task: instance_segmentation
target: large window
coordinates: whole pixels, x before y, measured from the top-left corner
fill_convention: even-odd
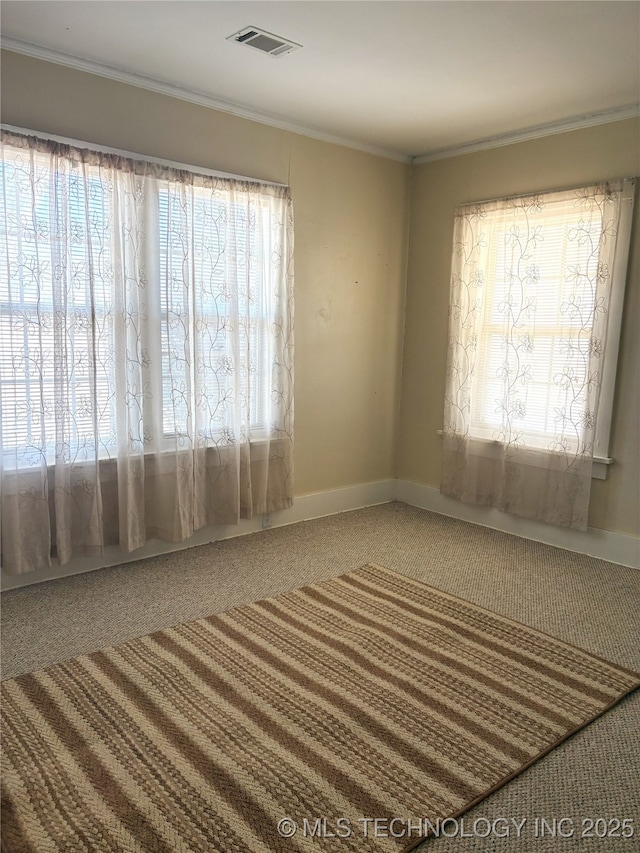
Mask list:
[[[144,370],[144,385],[129,389],[148,428],[138,435],[149,451],[162,450],[168,438],[188,439],[197,431],[201,440],[218,442],[265,437],[276,420],[272,390],[273,349],[270,328],[278,320],[271,266],[273,220],[270,203],[235,195],[222,187],[189,187],[161,180],[137,179],[138,232],[131,233],[125,208],[117,210],[118,195],[100,167],[63,159],[53,172],[48,153],[31,152],[30,161],[8,155],[0,163],[4,210],[0,225],[4,274],[0,279],[0,385],[2,397],[3,454],[15,454],[21,464],[32,465],[44,457],[53,464],[62,450],[56,437],[62,406],[66,423],[64,456],[68,460],[95,454],[106,458],[117,455],[117,387],[113,367],[118,358],[135,359]],[[112,230],[120,224],[138,255],[145,296],[128,299],[132,282],[123,281],[124,295],[116,296],[117,252]],[[118,319],[139,338],[134,352],[119,349]],[[66,373],[65,388],[58,388],[56,364]]]
[[[293,388],[293,225],[290,193],[286,187],[203,174],[196,171],[3,131],[0,164],[0,519],[2,566],[13,572],[46,566],[54,553],[63,563],[75,553],[97,554],[114,536],[127,551],[141,546],[149,536],[178,542],[206,524],[225,524],[292,505]]]

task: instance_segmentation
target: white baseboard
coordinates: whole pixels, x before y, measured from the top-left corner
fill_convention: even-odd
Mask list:
[[[122,564],[263,530],[263,517],[260,515],[249,521],[244,520],[236,525],[215,526],[203,528],[181,543],[169,543],[153,540],[134,552],[124,553],[117,547],[107,547],[102,557],[88,558],[84,557],[74,558],[62,567],[55,563],[50,568],[21,575],[11,575],[1,571],[0,580],[2,591],[20,588],[45,581],[88,572],[101,568]],[[396,480],[387,480],[296,497],[293,508],[270,514],[270,527],[277,527],[391,501],[395,496]]]
[[[557,527],[504,513],[493,508],[468,505],[442,495],[437,488],[405,480],[396,480],[396,500],[441,514],[529,539],[634,568],[640,568],[640,538],[590,527],[584,532]]]
[[[471,506],[443,496],[436,488],[404,480],[386,480],[296,497],[293,508],[271,514],[269,527],[277,527],[396,500],[458,519],[634,568],[640,568],[640,539],[619,533],[591,528],[583,533],[512,516],[491,508]],[[151,540],[146,546],[126,555],[117,547],[106,548],[102,558],[75,558],[62,567],[55,564],[49,569],[21,575],[1,574],[1,587],[3,591],[27,586],[49,580],[84,573],[105,567],[131,562],[212,542],[244,535],[264,529],[262,515],[248,521],[242,521],[237,525],[207,527],[198,531],[189,539],[177,544]]]

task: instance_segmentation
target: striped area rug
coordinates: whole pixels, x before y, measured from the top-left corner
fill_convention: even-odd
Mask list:
[[[227,612],[178,626],[3,682],[2,849],[8,853],[134,853],[243,853],[321,851],[396,853],[414,848],[447,817],[455,818],[640,685],[640,676],[541,633],[379,566],[369,565],[348,574]]]

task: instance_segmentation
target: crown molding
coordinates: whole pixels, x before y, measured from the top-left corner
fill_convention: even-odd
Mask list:
[[[613,109],[537,126],[514,132],[483,139],[413,157],[412,164],[417,165],[438,160],[540,138],[548,136],[636,117],[640,117],[640,105],[630,105]]]
[[[377,156],[409,164],[412,158],[400,152],[374,146],[325,132],[311,126],[303,125],[260,112],[247,107],[215,98],[203,92],[187,89],[165,82],[119,69],[69,54],[64,53],[9,37],[1,37],[0,47],[6,50],[110,79],[201,106],[223,112],[245,119],[321,141],[346,147]]]
[[[519,131],[494,136],[410,157],[400,152],[370,145],[322,131],[311,126],[299,124],[216,98],[202,92],[188,89],[82,58],[9,37],[1,37],[0,45],[3,49],[68,67],[175,98],[293,133],[400,162],[416,165],[580,129],[640,116],[640,105],[630,105],[529,128]]]

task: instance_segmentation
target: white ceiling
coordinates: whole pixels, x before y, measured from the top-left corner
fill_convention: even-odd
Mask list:
[[[228,0],[92,0],[57,1],[2,0],[2,42],[8,47],[127,80],[126,74],[139,75],[138,82],[151,87],[156,82],[188,92],[203,102],[321,136],[338,138],[352,145],[408,156],[416,156],[586,116],[620,110],[640,102],[640,3],[586,0],[435,1],[301,0],[297,2]],[[278,58],[226,41],[226,37],[249,24],[303,44],[303,49]]]

